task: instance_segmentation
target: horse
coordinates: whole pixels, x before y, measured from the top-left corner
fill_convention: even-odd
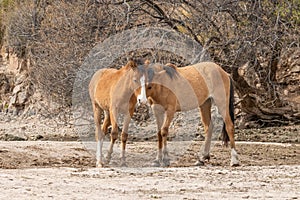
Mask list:
[[[147,67],[147,71],[148,81],[146,85],[146,94],[153,111],[157,124],[158,150],[156,159],[153,163],[153,166],[169,166],[170,164],[167,147],[167,137],[170,124],[174,116],[175,112],[189,110],[199,108],[202,122],[204,126],[204,130],[206,135],[202,154],[194,165],[204,165],[204,161],[210,159],[210,149],[213,125],[211,122],[211,108],[213,101],[222,117],[224,124],[222,134],[224,143],[227,147],[230,140],[231,154],[231,166],[238,166],[239,162],[234,139],[234,106],[233,108],[234,99],[233,82],[229,75],[218,65],[212,62],[203,62],[196,64],[179,68],[172,64],[160,65],[162,64],[152,64]]]
[[[94,121],[96,126],[95,133],[95,139],[97,144],[96,157],[96,167],[103,167],[110,162],[114,144],[118,136],[118,126],[117,121],[119,114],[124,114],[123,128],[121,134],[121,166],[126,166],[125,149],[128,136],[128,129],[131,118],[133,115],[135,106],[137,102],[146,103],[147,101],[145,93],[145,83],[146,79],[145,70],[142,65],[138,66],[134,61],[129,61],[126,65],[119,69],[109,69],[107,68],[98,70],[93,76],[89,84],[89,92],[94,114]],[[110,144],[105,163],[102,154],[103,141],[105,136],[108,132],[108,127],[112,124]],[[101,125],[103,114],[104,116],[102,127]]]

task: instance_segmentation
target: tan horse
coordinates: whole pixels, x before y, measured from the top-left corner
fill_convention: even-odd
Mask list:
[[[236,152],[234,137],[234,123],[233,100],[233,90],[232,81],[230,77],[221,67],[214,63],[210,62],[204,62],[189,66],[178,68],[170,63],[165,66],[157,64],[150,65],[148,68],[148,82],[146,89],[146,93],[154,113],[157,122],[158,132],[158,151],[157,158],[154,162],[154,166],[167,166],[170,164],[168,155],[167,144],[168,129],[176,111],[189,110],[196,108],[200,108],[201,118],[203,123],[206,136],[205,143],[202,154],[199,159],[196,165],[203,165],[205,160],[210,158],[209,154],[212,134],[211,113],[212,100],[214,101],[224,121],[223,134],[223,140],[226,145],[230,139],[231,153],[231,166],[235,166],[239,165],[238,156]]]
[[[121,165],[126,166],[125,153],[126,143],[128,135],[128,127],[137,101],[146,102],[147,100],[145,94],[145,71],[143,66],[137,66],[135,62],[130,61],[120,69],[99,69],[93,76],[89,85],[89,92],[93,108],[95,125],[96,125],[95,137],[97,144],[96,160],[97,159],[96,167],[102,167],[110,162],[111,156],[113,152],[113,147],[115,142],[118,137],[118,128],[117,121],[119,114],[124,114],[123,129],[122,127],[121,140],[122,144],[121,149]],[[104,163],[102,152],[103,140],[108,131],[109,125],[112,125],[110,146],[107,154],[106,163]],[[104,119],[101,127],[102,117],[104,113]],[[142,86],[143,90],[141,90]]]

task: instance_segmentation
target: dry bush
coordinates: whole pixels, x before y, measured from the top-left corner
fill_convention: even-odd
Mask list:
[[[31,80],[35,87],[42,90],[45,96],[65,106],[71,104],[72,85],[75,73],[89,51],[99,42],[112,35],[134,27],[147,27],[152,26],[169,28],[187,35],[204,47],[214,61],[221,65],[225,70],[232,74],[240,101],[237,105],[240,109],[239,117],[243,117],[245,121],[254,121],[254,125],[286,124],[299,122],[299,102],[293,103],[283,95],[287,87],[278,75],[282,59],[286,59],[286,52],[299,52],[299,28],[300,22],[299,1],[244,0],[240,1],[230,0],[206,0],[202,1],[194,0],[171,0],[165,1],[143,0],[112,1],[104,0],[75,0],[71,2],[64,0],[34,0],[23,2],[10,13],[6,25],[6,40],[9,46],[13,47],[16,53],[31,60],[30,73]],[[150,49],[133,54],[152,58],[153,61],[168,61],[167,51],[163,53],[154,49]],[[122,65],[129,55],[116,59],[114,67]],[[189,64],[179,59],[169,60],[179,65]],[[294,77],[300,74],[297,70],[289,75]],[[296,88],[293,93],[298,93]],[[296,54],[293,58],[298,59]]]
[[[29,70],[31,81],[37,89],[41,91],[46,98],[52,101],[56,101],[63,106],[67,106],[71,104],[72,85],[74,80],[76,71],[79,67],[89,51],[96,43],[96,41],[101,41],[116,31],[114,25],[119,20],[120,16],[108,12],[107,7],[101,7],[94,1],[72,1],[72,3],[68,1],[51,1],[41,0],[39,1],[27,1],[18,5],[12,13],[11,11],[7,24],[6,33],[6,39],[8,46],[13,48],[15,53],[20,57],[25,57],[31,60],[31,65]]]

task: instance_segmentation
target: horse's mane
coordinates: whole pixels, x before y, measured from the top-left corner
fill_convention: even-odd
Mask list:
[[[147,68],[148,81],[151,83],[153,79],[155,73],[153,68],[151,67]]]
[[[137,68],[140,73],[145,73],[146,70],[145,69],[144,65],[138,65]]]
[[[172,67],[174,66],[165,65],[164,67],[163,65],[163,68],[171,79],[172,79],[177,76],[178,72],[177,72],[176,68]]]
[[[167,64],[163,66],[154,65],[147,67],[148,81],[151,83],[154,77],[155,73],[155,71],[160,70],[158,71],[165,70],[168,76],[172,79],[177,76],[178,73],[176,69],[177,67],[175,65],[171,64],[167,63],[169,64]]]

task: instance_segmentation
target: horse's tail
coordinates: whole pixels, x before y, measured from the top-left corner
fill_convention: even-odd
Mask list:
[[[231,119],[231,120],[234,125],[234,94],[233,81],[230,76],[229,80],[230,78],[230,88],[229,105],[229,112]],[[228,146],[229,138],[228,134],[226,130],[226,126],[224,122],[223,126],[222,135],[222,139],[225,146]]]

